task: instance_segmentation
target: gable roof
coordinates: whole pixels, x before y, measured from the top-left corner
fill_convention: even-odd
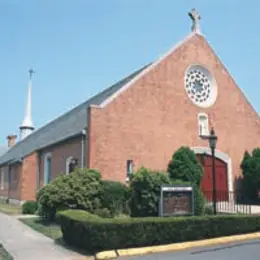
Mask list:
[[[61,116],[42,127],[34,132],[24,139],[19,142],[4,154],[0,157],[0,165],[4,164],[11,161],[12,162],[18,161],[25,156],[33,152],[62,141],[72,137],[80,134],[83,129],[87,128],[88,124],[88,107],[91,105],[99,105],[139,74],[151,64],[148,64],[115,84],[94,96]]]

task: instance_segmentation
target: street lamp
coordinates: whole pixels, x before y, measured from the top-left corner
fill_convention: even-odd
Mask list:
[[[216,147],[217,137],[215,133],[214,128],[212,128],[208,137],[209,142],[209,146],[211,150],[212,162],[212,167],[213,185],[213,207],[214,215],[218,214],[217,213],[216,202],[216,177],[215,160],[215,149]]]

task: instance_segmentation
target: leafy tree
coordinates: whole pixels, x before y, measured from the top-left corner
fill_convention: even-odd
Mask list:
[[[256,148],[252,151],[252,155],[250,155],[248,151],[245,151],[240,167],[242,171],[243,176],[242,183],[243,190],[248,198],[252,200],[256,200],[258,196],[258,192],[260,191],[260,148]]]
[[[199,187],[201,179],[203,175],[203,170],[202,166],[198,160],[195,153],[188,147],[180,147],[172,156],[172,157],[168,165],[168,171],[169,175],[172,180],[180,180],[186,182],[190,182],[195,184]]]

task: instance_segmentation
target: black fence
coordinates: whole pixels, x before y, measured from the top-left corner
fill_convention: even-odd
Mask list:
[[[218,213],[229,214],[246,214],[251,215],[252,213],[252,208],[251,201],[245,196],[243,192],[237,191],[232,192],[222,191],[216,191],[216,201],[217,211]],[[207,201],[208,205],[213,205],[213,191],[202,191]]]

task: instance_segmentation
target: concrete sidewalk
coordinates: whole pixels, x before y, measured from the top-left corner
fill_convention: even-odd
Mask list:
[[[87,258],[74,252],[68,250],[59,245],[55,244],[53,240],[33,230],[19,221],[16,217],[7,215],[0,213],[0,241],[8,252],[12,255],[15,260],[74,260],[85,259]]]

